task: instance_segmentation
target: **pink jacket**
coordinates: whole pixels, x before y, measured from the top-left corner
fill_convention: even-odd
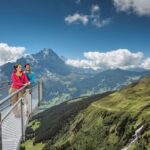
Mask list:
[[[22,72],[22,76],[20,77],[16,75],[16,72],[13,72],[11,77],[12,79],[12,83],[11,87],[17,89],[19,89],[24,86],[24,84],[29,82],[29,81],[25,73]]]

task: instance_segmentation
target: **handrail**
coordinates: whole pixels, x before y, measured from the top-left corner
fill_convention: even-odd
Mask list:
[[[0,113],[2,111],[8,107],[12,105],[13,104],[9,104],[5,106],[0,109]]]
[[[0,100],[0,106],[2,104],[15,95],[28,86],[29,85],[26,85],[24,86],[13,93],[4,98],[5,99]]]
[[[14,104],[12,108],[9,109],[9,110],[1,120],[1,124],[5,118],[9,115],[16,106],[17,104],[18,106],[18,102],[19,104],[22,99],[22,97],[20,97],[20,99]]]
[[[40,105],[40,103],[43,99],[43,82],[42,80],[38,80],[38,82],[37,82],[29,88],[26,88],[28,85],[23,86],[22,88],[9,95],[1,100],[0,103],[1,108],[0,109],[0,150],[4,150],[8,148],[8,149],[12,148],[12,150],[17,150],[19,149],[19,145],[25,138],[25,130],[27,126],[27,124],[32,115],[33,111]],[[21,90],[26,89],[25,93],[17,100],[15,104],[12,104],[11,102],[11,98],[21,91]],[[10,124],[13,122],[14,123],[11,127]],[[19,116],[18,118],[18,114],[19,112]],[[13,131],[13,132],[10,131],[14,130]],[[9,142],[9,144],[6,143]]]
[[[9,109],[9,110],[2,119],[1,121],[2,121],[10,114],[8,113],[12,113],[11,112],[21,100],[23,96],[24,97],[27,93],[24,93],[22,97],[20,97],[18,101],[13,105],[14,106]],[[8,104],[7,108],[9,106]],[[6,108],[5,106],[4,110]],[[11,104],[10,103],[10,105],[11,105]]]
[[[11,86],[11,84],[8,85],[4,87],[0,87],[0,91],[1,90],[5,89]]]
[[[24,86],[20,89],[13,93],[4,98],[5,99],[0,100],[0,105],[4,103],[8,100],[15,95],[28,86],[27,84],[26,86]],[[10,106],[12,104],[9,104],[5,106],[1,108],[0,107],[0,111],[1,111]],[[35,84],[32,88],[33,89],[37,87],[38,85],[39,84]]]
[[[11,81],[10,80],[6,81],[0,82],[0,84],[9,83],[11,83]]]

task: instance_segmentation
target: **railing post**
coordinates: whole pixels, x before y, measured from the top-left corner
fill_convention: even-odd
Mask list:
[[[21,125],[22,137],[22,141],[26,140],[25,139],[24,128],[24,123],[23,110],[23,99],[21,97]]]
[[[44,99],[44,81],[42,79],[42,102]]]
[[[2,116],[0,112],[0,150],[2,150]]]
[[[40,106],[40,81],[38,81],[38,106]]]
[[[26,89],[26,95],[25,100],[24,100],[27,107],[27,115],[30,116],[31,116],[32,110],[32,94],[31,90],[33,89]]]
[[[32,95],[32,87],[31,89],[31,107],[30,105],[31,112],[30,117],[32,117],[32,111],[33,107],[32,109],[33,102]]]

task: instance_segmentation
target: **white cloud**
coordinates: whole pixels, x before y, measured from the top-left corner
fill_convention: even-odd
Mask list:
[[[85,26],[87,24],[89,20],[87,15],[83,15],[78,13],[75,13],[75,14],[71,16],[72,15],[67,16],[65,19],[65,20],[68,24],[80,22],[84,24]]]
[[[89,23],[89,22],[93,25],[100,28],[101,27],[102,27],[109,24],[111,21],[111,19],[110,18],[102,19],[101,18],[100,9],[99,5],[93,5],[91,8],[90,14],[89,15],[85,15],[77,13],[76,13],[72,15],[67,15],[69,16],[65,17],[65,21],[69,24],[75,23],[79,23],[80,22],[85,25]]]
[[[92,13],[92,14],[99,11],[100,9],[99,5],[93,5],[91,9]]]
[[[99,5],[93,5],[91,9],[91,13],[90,17],[91,19],[91,23],[95,26],[100,28],[104,26],[109,24],[111,21],[111,19],[110,18],[102,19],[101,18],[101,14]]]
[[[142,68],[147,69],[145,70],[150,70],[150,58],[147,58],[147,60],[146,58],[142,64]]]
[[[0,65],[2,65],[8,62],[15,62],[19,57],[20,59],[21,55],[22,57],[25,50],[25,48],[23,47],[14,47],[7,45],[9,44],[4,43],[0,43]]]
[[[38,59],[37,61],[33,56],[34,55],[28,54],[27,53],[23,55],[23,59],[24,57],[29,64],[38,63]]]
[[[105,20],[100,20],[100,16],[94,16],[94,18],[92,20],[92,24],[95,26],[100,28],[109,24],[110,24],[111,20],[111,18],[103,19]]]
[[[121,11],[128,12],[131,10],[132,10],[137,14],[141,16],[144,15],[150,16],[150,0],[113,0],[115,6],[117,10],[117,11]]]
[[[103,53],[101,52],[85,52],[84,55],[85,59],[81,60],[77,60],[69,59],[66,61],[66,64],[72,65],[72,66],[80,68],[90,68],[95,70],[99,69],[103,70],[108,69],[116,69],[114,68],[127,69],[134,68],[138,67],[141,63],[143,57],[143,53],[139,52],[135,53],[130,52],[128,49],[117,49],[119,50],[115,50],[108,52]]]
[[[94,61],[88,60],[78,60],[68,59],[66,62],[66,64],[79,68],[90,68],[95,70],[100,69],[101,69],[99,65],[98,67],[95,63],[94,65]]]

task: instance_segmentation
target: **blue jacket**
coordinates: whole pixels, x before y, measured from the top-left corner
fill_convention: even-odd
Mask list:
[[[35,79],[35,75],[34,72],[30,71],[25,71],[26,75],[28,79],[31,83],[34,83]]]

